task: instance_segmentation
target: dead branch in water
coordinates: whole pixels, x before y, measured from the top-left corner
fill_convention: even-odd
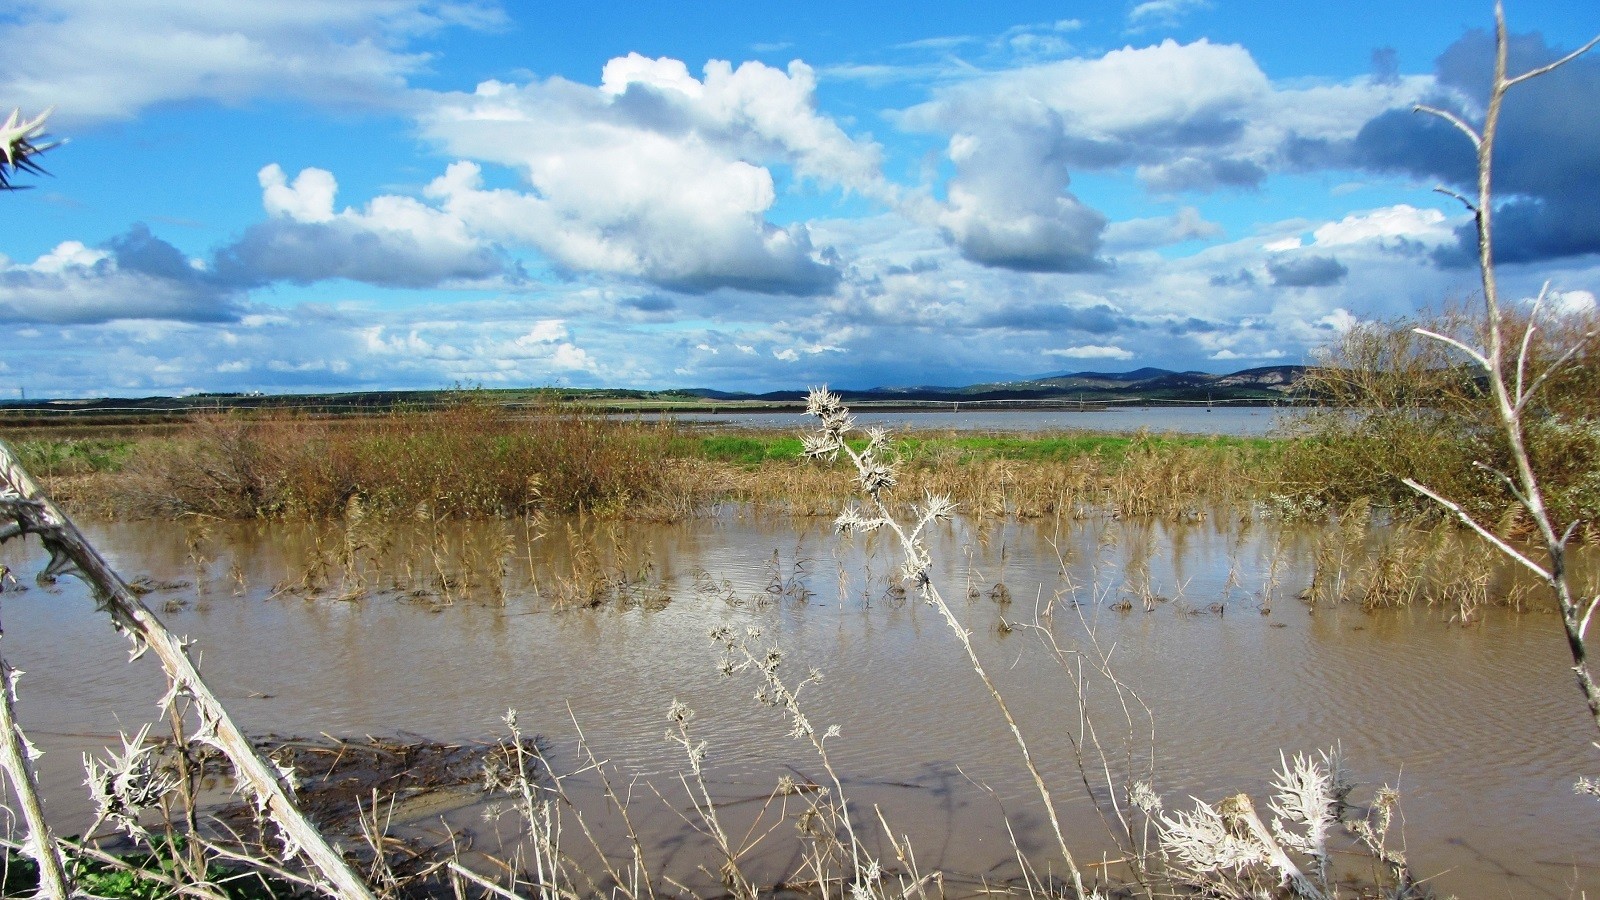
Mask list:
[[[66,574],[76,575],[92,587],[99,608],[109,613],[114,626],[133,641],[135,658],[147,650],[154,651],[168,677],[169,687],[163,707],[187,696],[195,705],[201,724],[193,739],[216,747],[230,759],[246,792],[281,831],[287,855],[303,854],[325,882],[321,887],[330,896],[355,900],[373,900],[373,894],[298,807],[284,781],[286,774],[264,759],[234,722],[203,680],[187,653],[185,642],[167,629],[82,534],[75,524],[48,498],[20,464],[13,448],[0,440],[0,510],[9,524],[0,525],[0,541],[35,533],[50,553],[50,561],[38,577],[47,581]]]

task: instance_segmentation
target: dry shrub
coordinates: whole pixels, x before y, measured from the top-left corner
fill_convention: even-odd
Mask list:
[[[1308,389],[1326,400],[1327,406],[1307,413],[1291,427],[1292,440],[1284,452],[1283,475],[1287,491],[1320,506],[1341,506],[1359,499],[1394,508],[1403,514],[1439,515],[1439,507],[1402,484],[1409,477],[1456,501],[1482,521],[1500,522],[1518,502],[1495,472],[1512,472],[1509,448],[1479,371],[1464,365],[1455,350],[1413,331],[1419,327],[1482,345],[1483,317],[1454,308],[1421,318],[1366,324],[1352,329],[1328,352],[1326,363],[1308,375]],[[1543,386],[1536,405],[1525,413],[1528,448],[1556,522],[1594,522],[1600,509],[1600,372],[1595,341],[1583,342],[1579,336],[1595,328],[1600,315],[1592,310],[1540,315],[1535,323],[1524,310],[1506,316],[1503,326],[1513,353],[1536,324],[1528,343],[1528,377],[1545,370],[1564,347],[1583,346],[1573,362]]]

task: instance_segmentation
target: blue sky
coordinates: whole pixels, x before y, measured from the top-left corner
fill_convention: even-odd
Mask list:
[[[1478,116],[1491,48],[1489,2],[1291,4],[1216,0],[988,4],[516,3],[380,0],[215,3],[211,0],[29,0],[0,10],[0,105],[31,115],[52,105],[51,134],[70,140],[41,160],[52,174],[0,199],[0,396],[78,396],[531,385],[775,388],[973,383],[1084,369],[1232,369],[1305,361],[1349,326],[1472,298],[1476,277],[1464,248],[1465,213],[1434,186],[1464,187],[1472,158],[1459,134],[1407,111],[1421,101]],[[1501,153],[1503,284],[1514,296],[1529,297],[1548,279],[1562,308],[1592,308],[1600,275],[1600,53],[1512,95]],[[1543,63],[1600,33],[1600,6],[1572,0],[1518,0],[1509,9],[1515,64]]]

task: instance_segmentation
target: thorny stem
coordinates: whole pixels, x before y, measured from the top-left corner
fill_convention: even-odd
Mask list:
[[[824,388],[813,388],[808,399],[808,412],[822,419],[822,431],[807,441],[807,452],[817,457],[844,452],[855,466],[863,491],[872,502],[877,518],[860,523],[864,528],[885,527],[895,534],[906,557],[905,568],[917,584],[923,598],[935,607],[960,643],[971,666],[993,698],[1012,735],[1044,805],[1059,848],[1069,872],[1076,898],[1088,898],[1080,870],[1066,841],[1052,795],[1003,696],[983,666],[971,642],[969,631],[962,625],[930,579],[931,562],[921,537],[924,528],[937,518],[947,517],[954,504],[932,498],[910,535],[892,514],[881,493],[894,483],[892,469],[874,459],[883,435],[876,433],[866,449],[859,454],[844,439],[854,423],[839,398]],[[841,528],[853,527],[849,518],[841,517]]]
[[[24,851],[38,862],[40,877],[40,895],[55,900],[68,900],[70,889],[58,844],[45,819],[30,758],[31,752],[25,736],[15,718],[13,706],[14,687],[18,673],[0,657],[0,766],[5,769],[19,800],[30,837]]]
[[[720,873],[724,883],[739,900],[754,900],[758,893],[756,887],[744,874],[737,863],[741,852],[736,850],[722,825],[704,776],[705,742],[692,739],[687,723],[693,716],[693,710],[675,699],[669,715],[677,734],[670,730],[666,734],[667,738],[683,747],[689,762],[695,786],[699,789],[699,797],[689,785],[688,776],[682,776],[684,785],[705,827],[705,831],[717,845],[726,860]]]
[[[196,704],[202,726],[194,738],[212,743],[224,752],[233,764],[243,787],[283,833],[289,852],[303,852],[324,883],[319,886],[327,895],[345,900],[375,900],[371,892],[344,859],[298,808],[275,767],[259,754],[203,680],[187,653],[185,642],[172,633],[128,586],[71,521],[46,495],[24,470],[11,446],[0,440],[0,495],[0,508],[18,527],[12,534],[38,534],[52,556],[41,577],[76,573],[93,588],[98,605],[109,613],[116,628],[134,640],[136,652],[154,651],[169,679],[169,691],[164,704],[186,695]]]
[[[633,863],[639,874],[638,880],[643,884],[648,900],[655,900],[656,896],[652,877],[647,864],[642,842],[629,814],[626,802],[614,791],[604,765],[595,756],[579,724],[575,713],[568,701],[567,708],[577,736],[579,747],[598,776],[607,799],[618,812],[623,823],[632,848]],[[630,896],[636,896],[636,892],[630,892]]]
[[[1492,175],[1494,147],[1505,94],[1515,85],[1550,72],[1600,45],[1600,36],[1558,61],[1513,77],[1507,75],[1509,42],[1502,2],[1495,3],[1496,48],[1493,79],[1482,129],[1476,132],[1458,118],[1429,107],[1417,107],[1419,111],[1439,116],[1469,134],[1477,153],[1478,202],[1474,210],[1481,279],[1487,322],[1487,348],[1481,354],[1454,341],[1445,341],[1467,351],[1487,373],[1492,396],[1515,468],[1516,496],[1539,532],[1548,560],[1547,565],[1533,567],[1550,588],[1560,607],[1575,677],[1596,727],[1600,729],[1600,686],[1589,666],[1585,636],[1586,625],[1598,598],[1575,598],[1566,569],[1566,534],[1559,533],[1552,521],[1526,443],[1522,412],[1529,397],[1554,369],[1573,358],[1569,351],[1527,388],[1523,388],[1520,353],[1515,391],[1508,383],[1500,300],[1494,262],[1492,221],[1493,211]],[[1413,488],[1441,503],[1481,534],[1488,535],[1488,530],[1471,519],[1470,515],[1419,484],[1408,482]],[[1499,549],[1527,565],[1528,559],[1490,536]]]
[[[197,783],[196,773],[191,760],[184,725],[184,714],[175,703],[169,705],[167,711],[173,738],[173,745],[183,807],[184,823],[190,836],[198,834],[196,791]],[[191,840],[188,846],[189,853],[187,862],[191,875],[203,875],[205,869],[202,848]]]
[[[811,681],[820,678],[820,673],[816,673],[798,688],[790,689],[777,673],[775,663],[769,667],[756,657],[745,643],[735,641],[730,634],[723,638],[725,646],[730,653],[736,649],[746,658],[741,667],[749,667],[761,672],[771,690],[775,691],[783,707],[790,715],[794,724],[794,732],[804,737],[811,743],[835,789],[840,818],[850,843],[853,876],[858,882],[873,865],[856,834],[842,780],[833,765],[826,747],[827,738],[837,733],[836,729],[830,729],[819,736],[799,704],[798,691]],[[724,632],[713,632],[714,637]]]

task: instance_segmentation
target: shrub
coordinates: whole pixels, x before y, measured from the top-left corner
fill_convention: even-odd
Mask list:
[[[340,515],[354,499],[376,514],[424,513],[444,517],[516,516],[538,508],[561,512],[612,511],[662,498],[671,482],[672,468],[661,464],[673,428],[612,419],[566,407],[552,406],[516,414],[498,407],[469,401],[437,410],[397,412],[361,418],[333,419],[277,414],[256,417],[232,414],[202,418],[180,437],[142,445],[128,463],[118,499],[134,514],[202,514],[230,518],[271,517],[319,518]]]
[[[1326,355],[1325,364],[1308,373],[1307,387],[1328,404],[1305,414],[1289,429],[1294,438],[1284,450],[1283,477],[1290,490],[1329,506],[1365,500],[1411,514],[1438,515],[1440,508],[1402,483],[1409,477],[1451,498],[1480,519],[1514,525],[1518,500],[1497,472],[1513,471],[1510,447],[1480,370],[1466,365],[1449,346],[1415,332],[1416,327],[1481,345],[1482,318],[1451,309],[1416,319],[1366,324],[1351,329]],[[1521,347],[1527,336],[1527,372],[1543,372],[1564,348],[1581,344],[1578,355],[1543,386],[1536,405],[1525,411],[1526,439],[1555,521],[1594,524],[1600,516],[1600,371],[1594,342],[1579,342],[1576,337],[1600,325],[1600,316],[1594,310],[1540,315],[1534,323],[1526,312],[1506,315],[1503,322],[1508,347]]]

